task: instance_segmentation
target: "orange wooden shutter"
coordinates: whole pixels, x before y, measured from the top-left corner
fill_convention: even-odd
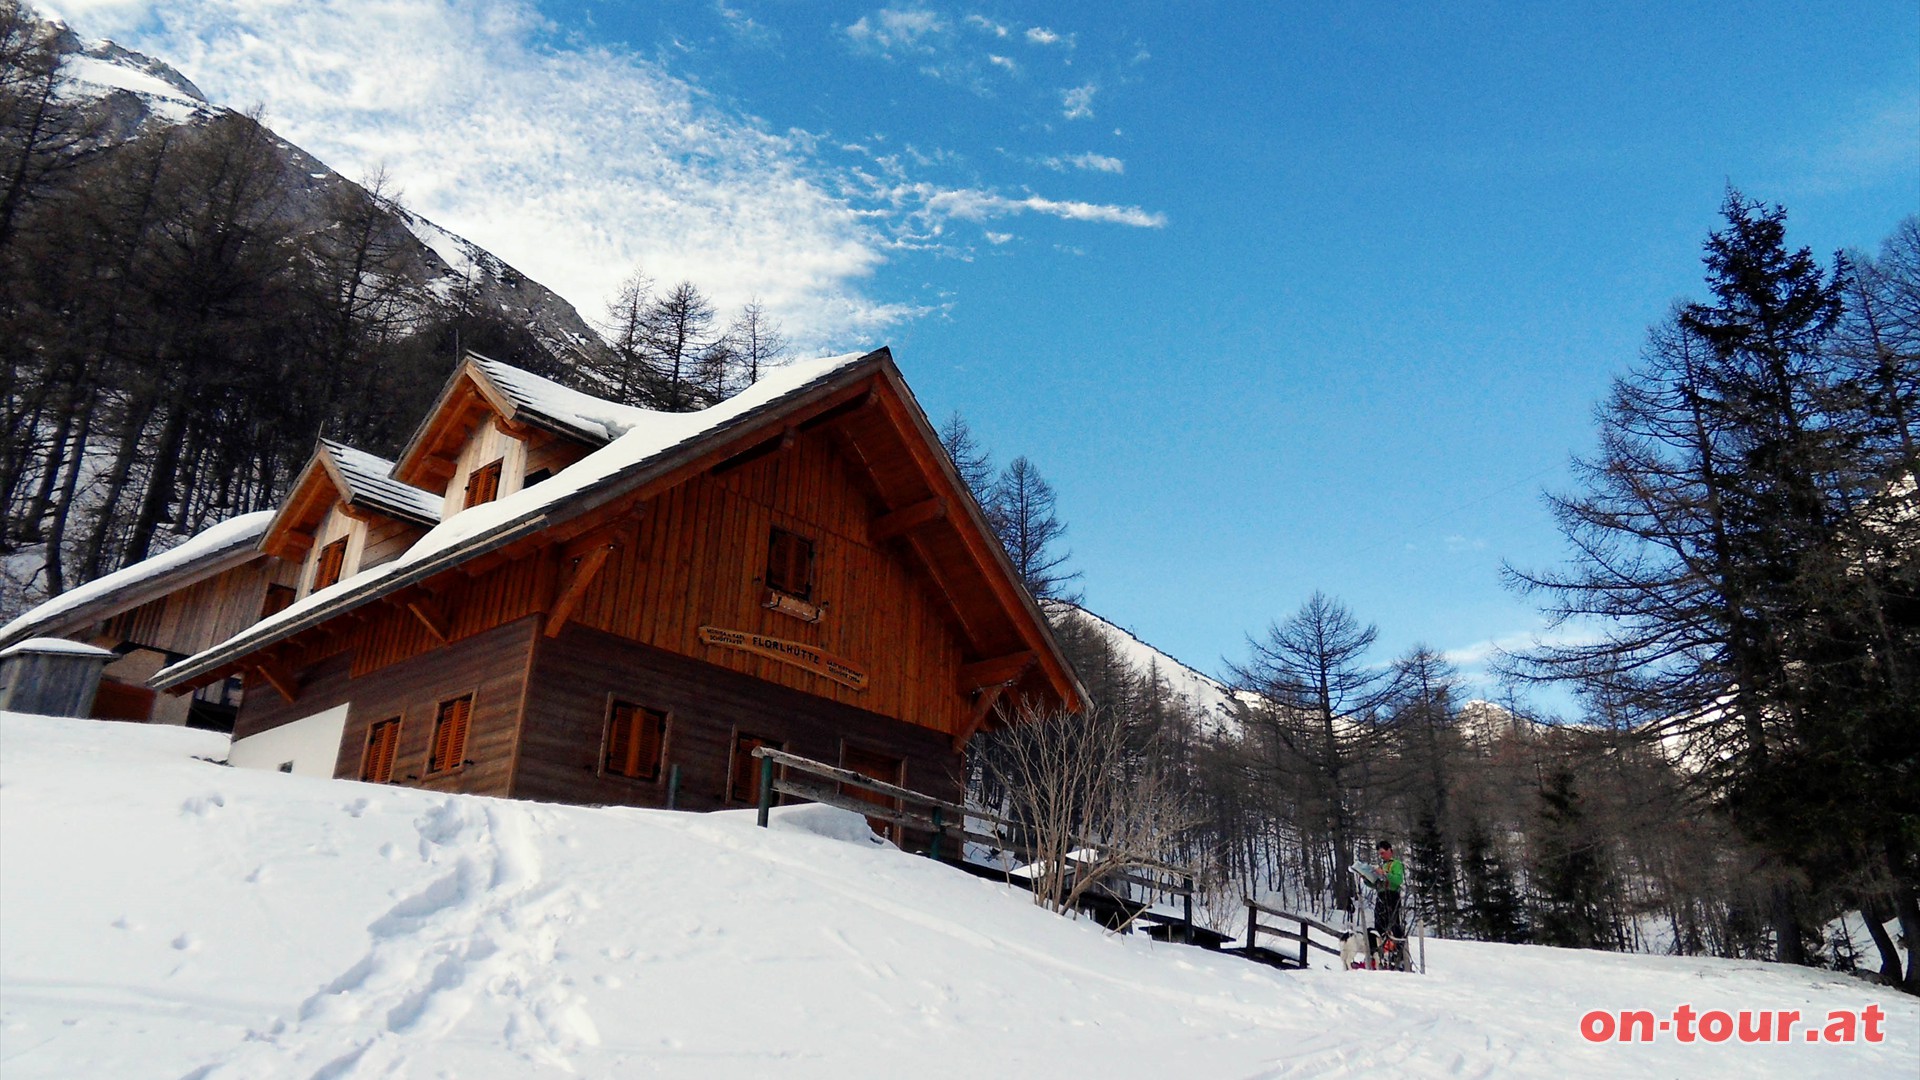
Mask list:
[[[613,708],[608,739],[606,758],[606,766],[609,771],[632,776],[630,759],[633,753],[635,741],[633,734],[634,707],[625,703],[616,703]]]
[[[313,585],[313,591],[318,591],[338,582],[342,573],[347,540],[343,538],[327,544],[321,551]]]
[[[375,724],[370,730],[361,779],[368,782],[387,783],[391,781],[399,724],[399,718],[392,718]]]
[[[441,703],[429,763],[429,772],[445,771],[459,766],[463,759],[472,699],[470,695]]]
[[[492,501],[497,498],[502,469],[502,461],[497,460],[476,470],[469,476],[464,505],[470,507]]]
[[[665,714],[649,709],[637,708],[633,710],[635,727],[631,775],[643,779],[656,779],[659,774],[663,753]]]

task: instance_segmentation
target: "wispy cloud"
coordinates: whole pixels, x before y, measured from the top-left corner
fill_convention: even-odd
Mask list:
[[[1092,102],[1098,88],[1090,83],[1062,91],[1063,116],[1068,119],[1078,119],[1091,118],[1094,114]]]
[[[918,203],[918,216],[939,219],[954,219],[978,222],[1028,213],[1034,213],[1069,220],[1115,224],[1144,228],[1161,228],[1167,224],[1166,215],[1137,207],[1051,199],[1038,195],[1012,196],[978,188],[944,188],[922,183],[894,188],[890,194],[899,203]]]
[[[1007,38],[1010,34],[1010,28],[977,13],[965,15],[963,22],[968,26],[991,35],[997,38]]]
[[[1124,174],[1126,165],[1122,159],[1096,153],[1088,152],[1079,154],[1048,157],[1040,160],[1041,165],[1058,172],[1063,172],[1070,168],[1081,170],[1115,174]]]
[[[726,0],[715,0],[715,10],[729,30],[741,41],[746,43],[764,45],[773,43],[779,37],[771,28],[755,19],[743,10],[729,5]]]
[[[856,43],[884,53],[901,52],[933,52],[928,40],[944,33],[951,27],[938,13],[923,8],[888,8],[862,17],[846,28],[846,35]]]
[[[1040,46],[1048,46],[1063,43],[1069,47],[1074,43],[1070,36],[1064,36],[1049,28],[1036,26],[1028,28],[1025,32],[1024,37],[1028,43]]]

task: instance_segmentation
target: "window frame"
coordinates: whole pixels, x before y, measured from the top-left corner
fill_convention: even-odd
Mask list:
[[[815,583],[817,556],[817,545],[813,539],[797,532],[775,525],[770,527],[769,544],[763,578],[768,588],[777,593],[804,601],[812,602]],[[805,553],[801,582],[796,589],[787,578],[787,572],[792,569],[792,557],[781,558],[783,537],[789,544],[801,547]]]
[[[609,693],[607,699],[597,771],[602,777],[646,784],[659,784],[666,773],[672,727],[672,710],[658,709]],[[612,765],[611,758],[614,748],[614,733],[622,707],[633,710],[637,722],[644,722],[643,717],[657,717],[659,729],[651,773],[629,773]]]
[[[787,742],[736,728],[732,732],[729,742],[728,765],[721,801],[727,805],[758,805],[758,773],[750,763],[748,769],[746,791],[743,798],[735,798],[735,792],[742,761],[752,763],[751,750],[756,747],[763,746],[785,751]],[[743,740],[751,740],[755,744],[742,753],[741,745]],[[776,803],[781,800],[776,792]]]
[[[435,704],[434,725],[427,745],[425,766],[422,776],[431,777],[449,775],[464,769],[471,735],[477,692],[470,691],[440,700]],[[455,760],[449,765],[435,766],[435,755],[441,741],[441,732],[448,706],[464,700],[467,704],[467,712],[463,720],[460,734],[459,753],[452,755]]]
[[[402,716],[395,715],[375,722],[369,726],[364,747],[359,779],[363,782],[388,784],[392,783],[402,725]],[[384,765],[385,776],[376,776],[374,756],[376,748],[375,741],[379,731],[391,727],[392,734],[391,741],[386,750]]]

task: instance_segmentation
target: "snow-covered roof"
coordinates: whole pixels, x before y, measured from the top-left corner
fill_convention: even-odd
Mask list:
[[[512,401],[516,409],[543,426],[560,429],[597,444],[604,444],[622,436],[651,417],[672,415],[601,399],[516,367],[470,352],[467,357],[489,381]]]
[[[707,436],[715,435],[820,385],[847,375],[863,361],[886,358],[885,351],[799,361],[778,369],[733,397],[710,408],[690,413],[668,413],[622,406],[637,420],[617,439],[549,478],[494,501],[465,510],[444,520],[396,559],[365,570],[315,592],[214,647],[159,671],[149,682],[164,689],[206,673],[281,638],[548,526],[555,518],[570,517],[598,504],[588,495],[622,490]]]
[[[64,592],[17,617],[0,630],[0,645],[38,634],[54,633],[76,628],[125,607],[133,606],[210,576],[253,556],[255,546],[274,516],[273,511],[261,511],[240,516],[215,525],[164,552]]]
[[[104,658],[116,655],[111,650],[60,638],[40,637],[26,640],[0,651],[0,659],[26,654],[56,654],[99,657]]]
[[[393,461],[332,440],[320,439],[320,446],[328,455],[349,487],[349,501],[366,503],[427,525],[434,525],[440,521],[443,502],[442,497],[392,478]]]

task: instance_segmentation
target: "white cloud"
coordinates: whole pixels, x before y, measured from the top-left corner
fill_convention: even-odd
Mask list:
[[[1056,44],[1065,41],[1071,46],[1071,39],[1066,38],[1047,27],[1031,27],[1025,31],[1025,39],[1031,44],[1045,46]]]
[[[967,25],[998,38],[1005,38],[1009,36],[1010,32],[1009,28],[979,14],[968,14],[962,21]]]
[[[1050,199],[1036,195],[1014,197],[987,190],[968,188],[941,188],[923,183],[897,187],[890,192],[896,204],[916,204],[916,216],[928,219],[954,219],[978,222],[1026,213],[1036,213],[1068,220],[1115,224],[1145,228],[1162,228],[1168,223],[1165,215],[1136,207]]]
[[[1090,83],[1062,91],[1063,116],[1068,119],[1076,119],[1091,118],[1094,114],[1092,107],[1092,101],[1097,91],[1097,87]]]
[[[523,0],[347,0],[326,4],[173,0],[107,4],[69,0],[60,9],[83,34],[106,35],[171,62],[222,105],[264,104],[270,125],[348,175],[366,175],[383,165],[407,206],[484,246],[571,301],[591,320],[636,264],[658,280],[693,280],[727,308],[757,295],[808,345],[859,345],[909,311],[871,299],[861,287],[886,260],[891,243],[884,226],[853,207],[798,133],[782,135],[718,110],[694,88],[658,65],[622,51],[548,44],[549,27]]]
[[[777,38],[777,34],[770,28],[754,19],[740,8],[730,7],[725,0],[715,0],[715,9],[729,29],[743,42],[754,44],[768,44]]]
[[[922,8],[893,9],[889,8],[864,16],[846,28],[847,36],[857,43],[883,52],[902,51],[931,52],[924,39],[944,33],[948,28],[947,22],[936,13]]]
[[[1064,171],[1069,168],[1115,174],[1123,174],[1125,170],[1125,162],[1118,158],[1090,152],[1073,155],[1055,156],[1041,159],[1040,163],[1055,171]]]
[[[1014,61],[1007,57],[995,54],[989,54],[988,59],[990,64],[1000,67],[1009,72],[1017,72],[1018,68]]]
[[[1010,242],[1014,239],[1014,235],[1010,233],[997,232],[989,230],[984,233],[985,238],[992,244],[996,246],[1003,245]]]

